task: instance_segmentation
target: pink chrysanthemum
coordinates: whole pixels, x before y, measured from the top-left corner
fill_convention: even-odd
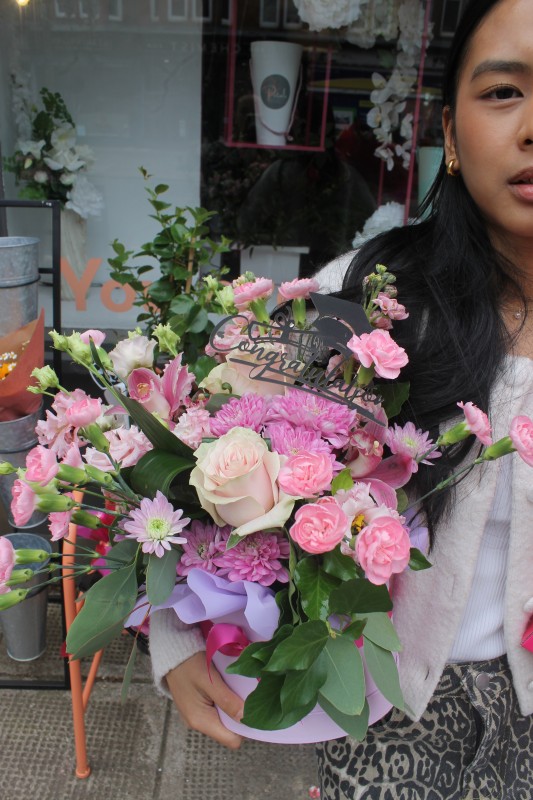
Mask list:
[[[195,519],[187,531],[187,541],[183,543],[183,554],[177,566],[177,574],[181,576],[187,575],[191,569],[196,568],[215,574],[218,570],[212,559],[224,552],[226,542],[232,529],[228,526],[221,528],[212,523],[205,523]]]
[[[415,473],[418,468],[418,459],[425,454],[427,454],[421,463],[427,464],[431,464],[430,459],[434,459],[440,457],[441,453],[438,451],[428,452],[434,444],[429,437],[428,433],[416,428],[413,422],[408,422],[402,427],[396,424],[388,429],[387,434],[387,443],[392,453],[412,458],[416,463]]]
[[[171,543],[182,544],[186,542],[186,538],[178,535],[190,522],[190,518],[182,517],[183,513],[182,509],[174,510],[168,499],[158,490],[154,499],[143,498],[140,504],[140,508],[131,510],[126,518],[121,524],[124,530],[128,532],[125,538],[135,539],[142,544],[142,551],[146,553],[153,553],[160,558],[164,555],[164,550],[171,550]]]
[[[299,454],[304,451],[310,451],[316,453],[324,453],[330,455],[333,461],[336,460],[332,454],[332,446],[322,438],[318,432],[301,427],[293,427],[290,423],[283,421],[270,423],[266,428],[263,436],[270,439],[271,443],[271,450],[283,455],[291,456]]]
[[[240,397],[231,399],[217,412],[211,422],[211,431],[213,436],[221,436],[225,434],[234,427],[242,427],[251,429],[258,433],[260,432],[266,411],[267,405],[265,398],[255,394],[247,394]]]
[[[356,423],[357,417],[356,411],[338,403],[325,399],[317,394],[294,389],[288,389],[286,395],[273,397],[266,416],[266,421],[277,421],[284,420],[289,422],[293,425],[316,431],[336,448],[343,447],[346,443],[350,433]]]
[[[247,536],[233,548],[214,558],[214,563],[219,569],[218,574],[232,581],[246,580],[268,586],[277,581],[285,583],[289,580],[289,574],[286,568],[281,564],[280,559],[288,559],[290,551],[289,542],[281,535],[273,533],[259,532]]]

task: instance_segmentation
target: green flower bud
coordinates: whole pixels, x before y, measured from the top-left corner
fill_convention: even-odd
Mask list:
[[[4,584],[8,586],[13,586],[22,583],[24,583],[31,579],[35,573],[30,569],[23,569],[21,570],[14,570],[11,574],[10,578]]]
[[[15,550],[15,563],[18,564],[45,563],[50,557],[50,553],[41,549],[27,549],[24,548]]]
[[[180,341],[180,337],[171,329],[169,325],[165,325],[159,324],[153,331],[153,337],[157,339],[159,344],[159,349],[162,353],[165,352],[173,356],[176,356],[178,352],[177,346]]]
[[[70,336],[66,337],[67,343],[67,351],[75,362],[88,366],[93,364],[93,359],[91,349],[89,344],[85,344],[81,339],[81,336],[79,332],[73,332]]]
[[[59,480],[73,484],[81,484],[86,483],[87,477],[84,469],[74,467],[64,464],[60,464],[59,469],[56,476]]]
[[[13,466],[10,462],[6,461],[0,461],[0,475],[9,475],[17,472],[17,468]]]
[[[459,423],[443,434],[438,437],[437,442],[437,446],[445,446],[454,444],[467,438],[472,434],[464,421]]]
[[[110,448],[110,444],[107,438],[106,438],[98,424],[95,422],[87,426],[81,428],[81,435],[86,439],[100,452],[108,453]]]
[[[25,599],[30,589],[16,589],[11,591],[4,594],[0,594],[0,611],[6,610],[19,603]]]
[[[28,390],[38,393],[44,392],[51,388],[60,388],[59,380],[54,370],[49,365],[41,368],[35,368],[30,375],[38,381],[38,387],[32,387]]]
[[[486,448],[481,455],[482,460],[494,460],[498,458],[511,453],[515,451],[511,438],[506,436]]]
[[[113,475],[92,465],[86,465],[86,473],[89,479],[98,483],[105,486],[113,486],[115,482],[114,483]]]
[[[47,495],[41,495],[37,497],[36,508],[44,513],[67,511],[75,507],[76,504],[74,500],[64,495],[56,494],[49,494]]]
[[[66,336],[62,335],[53,329],[49,334],[53,341],[53,345],[54,349],[62,351],[68,351],[68,341]]]
[[[73,512],[72,517],[72,521],[85,527],[95,530],[102,527],[102,523],[100,519],[94,514],[82,509],[80,509]]]
[[[307,321],[306,316],[306,301],[302,298],[296,298],[292,300],[292,310],[294,321],[298,328],[305,329]]]

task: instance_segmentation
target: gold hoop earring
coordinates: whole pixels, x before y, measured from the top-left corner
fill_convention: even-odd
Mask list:
[[[457,159],[453,158],[448,161],[446,167],[446,171],[449,176],[455,177],[459,174],[460,170],[457,166]]]

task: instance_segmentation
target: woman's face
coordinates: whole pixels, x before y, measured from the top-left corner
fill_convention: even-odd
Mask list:
[[[529,263],[533,265],[533,0],[501,0],[485,18],[472,38],[459,78],[455,112],[452,119],[450,109],[444,109],[445,150],[447,163],[453,157],[468,190],[487,221],[493,244],[507,256],[529,255]]]

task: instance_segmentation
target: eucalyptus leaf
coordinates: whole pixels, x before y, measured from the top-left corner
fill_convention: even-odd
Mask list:
[[[337,708],[347,714],[352,715],[361,713],[365,700],[365,679],[362,659],[358,648],[350,637],[341,636],[328,639],[321,656],[326,666],[327,672],[327,679],[320,691],[322,696]]]
[[[366,699],[362,712],[357,715],[349,715],[341,711],[331,704],[326,698],[319,694],[318,702],[321,707],[341,729],[358,741],[363,741],[366,735],[368,729],[369,707]]]
[[[371,640],[364,638],[364,655],[367,668],[370,673],[378,689],[391,704],[403,711],[404,705],[403,695],[400,686],[397,666],[394,657],[390,652],[375,644]]]
[[[284,672],[288,670],[307,670],[320,654],[329,638],[327,625],[321,621],[312,620],[304,623],[294,629],[292,635],[279,644],[265,668],[266,672]]]
[[[329,613],[329,598],[331,591],[339,585],[339,581],[324,571],[314,557],[303,559],[298,563],[294,571],[294,578],[296,585],[300,592],[300,600],[304,611],[309,618],[327,620]]]
[[[180,555],[176,549],[172,548],[164,553],[163,557],[159,557],[153,553],[149,554],[146,576],[146,585],[148,600],[153,605],[160,605],[169,597],[176,583],[176,568]]]

